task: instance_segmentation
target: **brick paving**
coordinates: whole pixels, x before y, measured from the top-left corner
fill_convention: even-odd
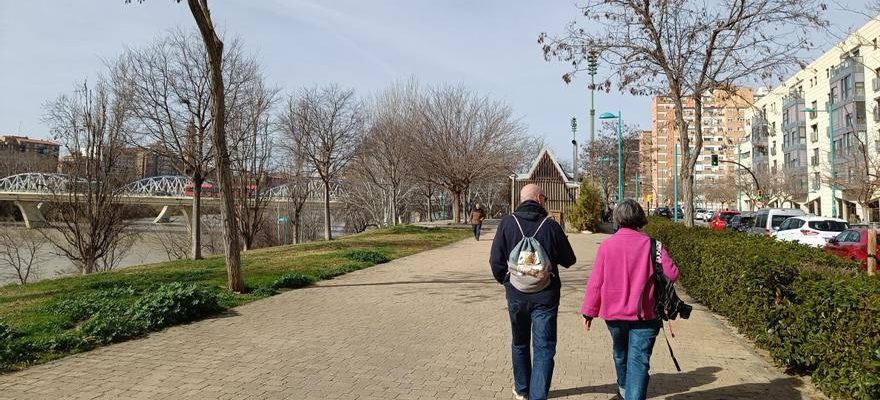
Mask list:
[[[169,329],[139,340],[118,344],[0,377],[0,399],[182,399],[510,399],[509,325],[502,287],[493,282],[486,263],[492,231],[481,242],[467,240],[242,306],[220,317]],[[661,337],[656,347],[652,365],[651,398],[682,399],[791,399],[812,398],[801,393],[802,381],[783,375],[715,317],[698,306],[690,320],[676,323],[674,345],[684,372],[676,373]],[[578,311],[593,255],[602,235],[571,235],[580,262],[561,274],[564,286],[560,312],[558,351],[551,397],[569,399],[611,399],[615,388],[609,334],[598,320],[590,334],[582,332]]]

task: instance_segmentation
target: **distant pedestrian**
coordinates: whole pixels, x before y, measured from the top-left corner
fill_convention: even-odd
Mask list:
[[[589,332],[593,318],[601,317],[609,329],[613,344],[613,360],[615,365],[619,398],[627,400],[645,400],[649,376],[649,363],[656,337],[662,324],[654,312],[653,270],[651,258],[652,242],[650,237],[639,230],[647,224],[647,218],[641,206],[632,199],[626,199],[615,207],[612,220],[621,227],[615,234],[600,244],[585,292],[585,296],[581,310],[585,330]],[[676,265],[661,245],[661,262],[664,275],[671,281],[677,280],[679,273]]]
[[[474,207],[471,210],[469,219],[472,226],[473,231],[475,239],[479,242],[481,231],[481,227],[482,223],[485,218],[485,214],[481,207],[479,203],[476,203]]]
[[[495,279],[505,287],[512,332],[512,357],[514,381],[513,394],[516,399],[547,400],[553,372],[557,335],[557,318],[561,285],[557,266],[569,267],[577,261],[568,239],[560,225],[548,217],[544,204],[547,199],[540,187],[529,183],[520,191],[520,203],[513,214],[504,217],[499,223],[491,249],[490,264]],[[530,355],[533,350],[534,360]]]

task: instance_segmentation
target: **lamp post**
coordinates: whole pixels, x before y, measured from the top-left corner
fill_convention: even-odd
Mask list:
[[[590,50],[588,54],[588,72],[591,77],[591,83],[590,87],[591,97],[590,120],[590,144],[592,145],[594,141],[595,110],[594,105],[595,80],[595,76],[597,72],[598,59],[598,53],[594,50]]]
[[[826,104],[826,110],[820,110],[810,107],[803,108],[802,111],[807,112],[826,112],[828,115],[828,135],[830,143],[831,153],[831,184],[832,204],[831,202],[832,210],[832,217],[837,219],[838,215],[837,211],[836,188],[836,162],[835,147],[833,129],[833,120],[832,103],[833,99],[830,99]]]
[[[617,115],[609,112],[602,113],[599,117],[599,119],[617,119],[617,133],[618,155],[618,202],[623,200],[622,153],[622,123],[621,112],[618,111]]]
[[[577,129],[577,121],[575,117],[572,117],[571,120],[572,139],[571,141],[573,153],[572,162],[572,172],[574,180],[580,181],[579,176],[578,156],[577,151],[578,150],[577,145],[576,135]]]

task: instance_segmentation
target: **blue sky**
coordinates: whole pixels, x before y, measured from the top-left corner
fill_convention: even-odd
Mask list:
[[[532,135],[542,136],[561,159],[570,153],[570,117],[578,117],[580,142],[587,135],[589,98],[583,75],[567,86],[559,77],[567,71],[565,64],[544,62],[536,39],[541,31],[558,32],[577,14],[574,1],[528,0],[447,0],[443,1],[413,0],[211,0],[214,21],[228,35],[238,36],[259,59],[270,82],[289,92],[303,86],[335,82],[368,96],[395,81],[414,77],[424,84],[460,83],[510,104]],[[124,0],[91,0],[39,1],[0,0],[0,135],[19,134],[35,137],[49,137],[48,127],[42,123],[43,103],[71,90],[77,80],[92,78],[126,47],[140,47],[175,26],[195,28],[187,6],[170,0],[149,0],[143,4],[124,4]],[[625,122],[650,129],[650,98],[616,94],[596,93],[597,112],[622,110]],[[829,17],[843,29],[863,24],[868,18],[854,13],[835,11]],[[846,1],[848,8],[864,1]]]

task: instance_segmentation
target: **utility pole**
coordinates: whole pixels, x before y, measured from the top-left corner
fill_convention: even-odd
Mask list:
[[[597,74],[598,58],[598,53],[594,50],[591,49],[588,54],[588,72],[591,77],[591,82],[590,87],[591,97],[590,120],[590,144],[594,144],[595,128],[595,75]]]
[[[572,159],[572,172],[574,180],[579,182],[580,181],[579,177],[578,150],[576,138],[577,125],[577,121],[575,117],[572,117],[571,120],[572,139],[571,141],[573,154]]]

